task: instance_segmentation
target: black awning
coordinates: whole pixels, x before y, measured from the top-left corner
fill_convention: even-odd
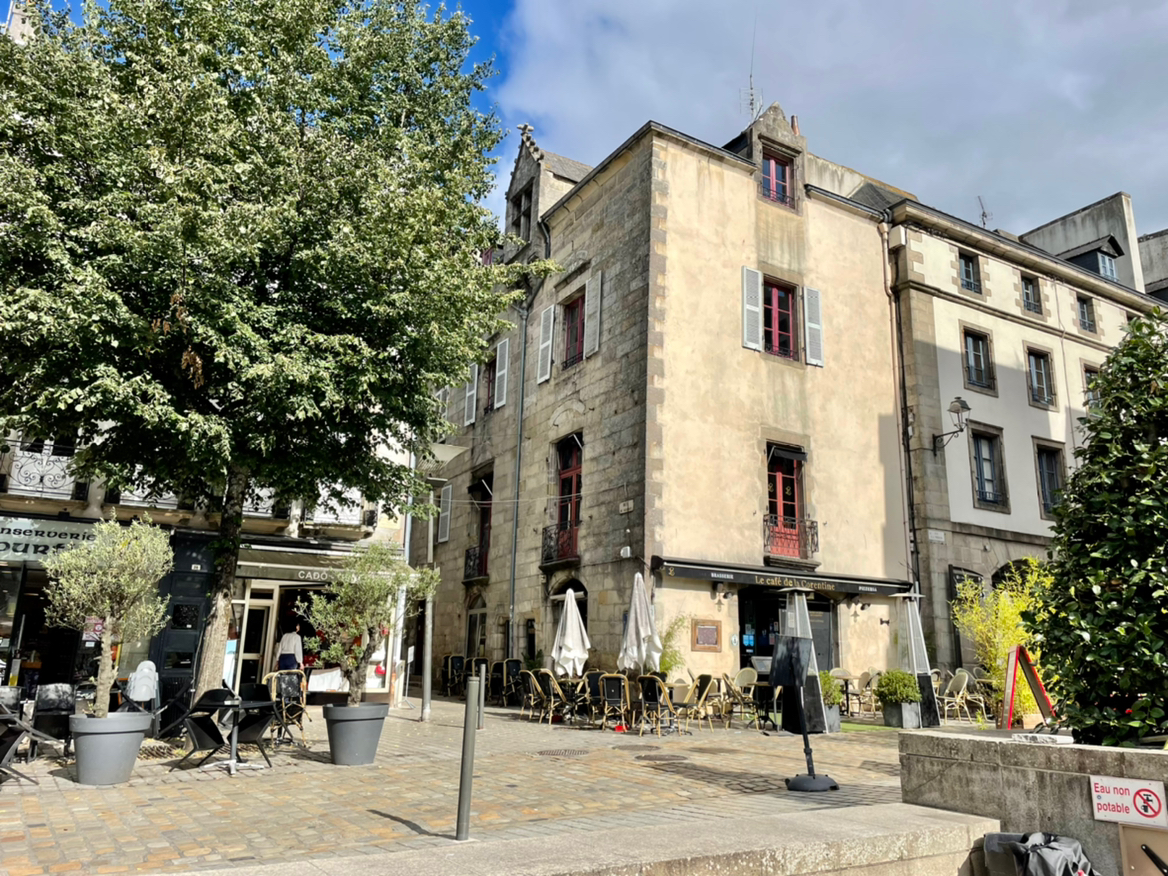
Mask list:
[[[781,458],[799,461],[806,461],[808,457],[806,452],[800,449],[771,444],[769,447],[769,454],[768,458]]]
[[[727,582],[747,586],[759,586],[771,588],[805,588],[821,592],[852,594],[896,595],[910,591],[913,585],[908,581],[829,574],[819,574],[790,571],[764,566],[757,567],[722,564],[696,560],[665,558],[654,556],[651,563],[651,571],[659,571],[663,580],[680,579]]]

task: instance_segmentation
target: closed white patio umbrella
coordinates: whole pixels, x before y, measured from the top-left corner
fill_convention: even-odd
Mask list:
[[[557,674],[579,677],[589,654],[591,643],[575,600],[575,593],[569,588],[565,594],[564,606],[561,615],[552,652],[553,666]]]
[[[655,627],[655,618],[642,575],[638,572],[635,576],[625,633],[617,663],[618,669],[629,669],[640,667],[643,672],[658,671],[663,647]]]

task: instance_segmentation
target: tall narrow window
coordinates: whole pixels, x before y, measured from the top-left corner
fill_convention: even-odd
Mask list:
[[[1050,405],[1054,403],[1054,393],[1051,378],[1051,363],[1050,356],[1043,352],[1029,350],[1028,355],[1029,386],[1031,399],[1034,403],[1042,405]]]
[[[1081,295],[1077,300],[1080,327],[1086,331],[1094,333],[1097,329],[1093,303],[1092,299]]]
[[[993,389],[993,378],[989,352],[989,341],[987,336],[977,332],[966,330],[964,335],[966,383],[974,388]]]
[[[998,437],[994,435],[974,433],[972,437],[977,499],[981,504],[998,505],[1005,503],[999,475],[999,456],[1000,446]]]
[[[530,239],[530,235],[532,204],[532,186],[528,185],[525,189],[511,200],[511,208],[512,214],[510,232],[526,241]]]
[[[564,306],[564,369],[569,368],[583,360],[584,352],[585,296],[582,295]]]
[[[770,154],[764,154],[763,165],[762,194],[771,200],[788,205],[794,203],[791,194],[791,166],[789,160]]]
[[[1039,315],[1043,312],[1040,292],[1037,279],[1024,276],[1021,278],[1023,303],[1026,311]]]
[[[1118,281],[1118,277],[1115,262],[1112,256],[1099,251],[1098,260],[1099,274],[1105,278],[1116,281]]]
[[[485,408],[484,413],[489,414],[494,410],[496,398],[497,378],[498,365],[497,358],[493,358],[484,366],[485,390],[486,388]]]
[[[770,354],[797,361],[799,357],[796,302],[796,291],[793,287],[768,281],[764,286],[764,349]]]
[[[768,445],[768,514],[766,522],[766,552],[772,556],[805,557],[810,554],[810,536],[809,523],[803,519],[802,494],[802,468],[807,455],[802,450],[775,445]]]
[[[981,293],[980,275],[977,256],[965,253],[959,253],[959,260],[960,282],[962,288],[977,294]]]
[[[1038,474],[1040,499],[1044,516],[1049,516],[1058,502],[1061,494],[1062,484],[1062,452],[1054,447],[1039,446],[1036,451],[1036,459]]]
[[[560,442],[557,448],[559,474],[558,524],[562,527],[573,527],[578,526],[581,502],[582,470],[582,442],[579,435],[572,435]]]
[[[1084,367],[1084,389],[1085,403],[1086,407],[1089,411],[1097,405],[1099,401],[1099,394],[1093,383],[1099,374],[1098,369],[1090,367]]]

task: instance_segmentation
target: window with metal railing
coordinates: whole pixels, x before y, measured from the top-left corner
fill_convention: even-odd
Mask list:
[[[1032,350],[1028,350],[1028,380],[1031,401],[1036,404],[1048,406],[1054,404],[1055,398],[1052,377],[1051,360],[1048,353]]]
[[[962,288],[977,294],[981,294],[980,273],[977,256],[969,253],[959,253],[959,261],[960,283]]]
[[[1035,278],[1023,276],[1021,279],[1022,287],[1022,298],[1025,311],[1038,315],[1042,315],[1043,311],[1040,291],[1038,282]]]
[[[765,152],[763,160],[760,190],[763,196],[770,200],[789,206],[793,206],[794,202],[792,191],[792,165],[788,159]]]
[[[989,339],[987,335],[967,329],[964,333],[965,363],[965,372],[966,382],[969,386],[984,389],[994,389],[994,380],[989,348]]]

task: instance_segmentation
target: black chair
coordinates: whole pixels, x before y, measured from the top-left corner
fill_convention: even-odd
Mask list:
[[[172,767],[172,771],[178,768],[196,753],[207,752],[206,756],[195,766],[200,766],[228,744],[218,726],[217,713],[224,707],[225,703],[235,698],[235,694],[228,688],[220,688],[205,692],[191,708],[183,718],[184,725],[193,747],[181,760]]]
[[[491,666],[489,678],[489,693],[490,699],[500,705],[505,705],[505,671],[503,661],[496,661]]]
[[[248,683],[242,683],[239,687],[239,698],[245,701],[272,701],[272,696],[270,690],[267,684],[259,682],[252,682]]]
[[[245,710],[238,718],[237,744],[254,744],[259,750],[270,768],[272,764],[263,743],[263,737],[276,718],[274,703],[261,708]],[[270,697],[264,697],[267,701],[271,702]],[[256,696],[256,700],[262,699]]]
[[[523,682],[520,674],[523,669],[523,660],[516,658],[510,658],[503,661],[504,679],[504,693],[505,705],[512,705],[521,704],[523,697]]]
[[[448,659],[448,664],[446,682],[444,686],[444,696],[454,696],[460,694],[463,686],[465,665],[465,657],[458,655],[451,655]]]
[[[627,728],[631,722],[631,709],[628,678],[624,675],[616,673],[605,673],[599,678],[602,694],[603,709],[602,716],[602,729],[606,728],[611,717],[615,725],[622,725]]]
[[[66,683],[40,684],[36,692],[32,721],[32,729],[43,735],[39,738],[35,734],[30,741],[29,760],[33,759],[37,756],[40,743],[45,735],[63,744],[63,756],[69,756],[71,744],[71,733],[69,719],[76,711],[76,686]]]
[[[641,710],[639,735],[643,735],[647,726],[661,736],[663,727],[674,722],[676,714],[663,681],[658,677],[658,673],[651,673],[638,678],[641,694]]]
[[[604,703],[600,680],[605,673],[601,670],[593,670],[584,673],[584,681],[582,707],[588,709],[590,720],[595,720],[597,712],[603,713]]]
[[[23,726],[12,724],[10,725],[0,725],[0,773],[0,779],[5,775],[10,775],[19,780],[29,781],[34,784],[38,784],[36,780],[21,773],[11,766],[19,746],[28,734],[28,730]]]

